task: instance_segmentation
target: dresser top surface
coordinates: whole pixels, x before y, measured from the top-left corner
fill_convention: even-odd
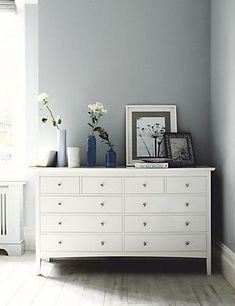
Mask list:
[[[89,168],[85,167],[77,168],[62,168],[64,167],[59,168],[53,167],[55,168],[49,167],[45,168],[41,167],[42,168],[34,168],[38,173],[40,175],[70,175],[72,176],[79,175],[131,175],[135,176],[135,175],[139,176],[143,175],[156,176],[162,175],[164,176],[181,174],[179,175],[198,175],[202,173],[210,173],[216,169],[212,167],[202,167],[178,168],[156,169],[137,169],[133,167],[123,167],[111,168],[101,167]]]

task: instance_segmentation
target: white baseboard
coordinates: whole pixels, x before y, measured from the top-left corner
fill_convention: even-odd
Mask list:
[[[35,251],[35,229],[33,228],[28,227],[24,227],[24,231],[25,245],[25,250],[28,251]]]
[[[223,275],[231,285],[235,288],[235,253],[231,250],[225,245],[221,242],[218,242],[215,251],[215,258],[216,264],[219,269]]]

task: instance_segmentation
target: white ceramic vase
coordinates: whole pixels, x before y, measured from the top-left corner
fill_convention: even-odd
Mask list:
[[[68,147],[67,149],[68,163],[68,167],[71,168],[76,168],[80,167],[80,151],[79,147]]]

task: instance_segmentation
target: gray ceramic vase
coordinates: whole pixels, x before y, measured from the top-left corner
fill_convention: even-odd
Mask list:
[[[62,129],[58,129],[60,130],[57,130],[57,167],[67,167],[68,163],[67,154],[67,131]]]

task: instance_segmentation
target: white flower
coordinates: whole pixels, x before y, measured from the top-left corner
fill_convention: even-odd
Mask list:
[[[96,115],[106,114],[107,112],[107,111],[102,103],[96,102],[96,103],[91,105],[90,103],[88,106],[89,111],[95,114]]]
[[[38,97],[38,102],[42,103],[44,105],[48,105],[49,103],[49,97],[47,93],[41,93]]]

